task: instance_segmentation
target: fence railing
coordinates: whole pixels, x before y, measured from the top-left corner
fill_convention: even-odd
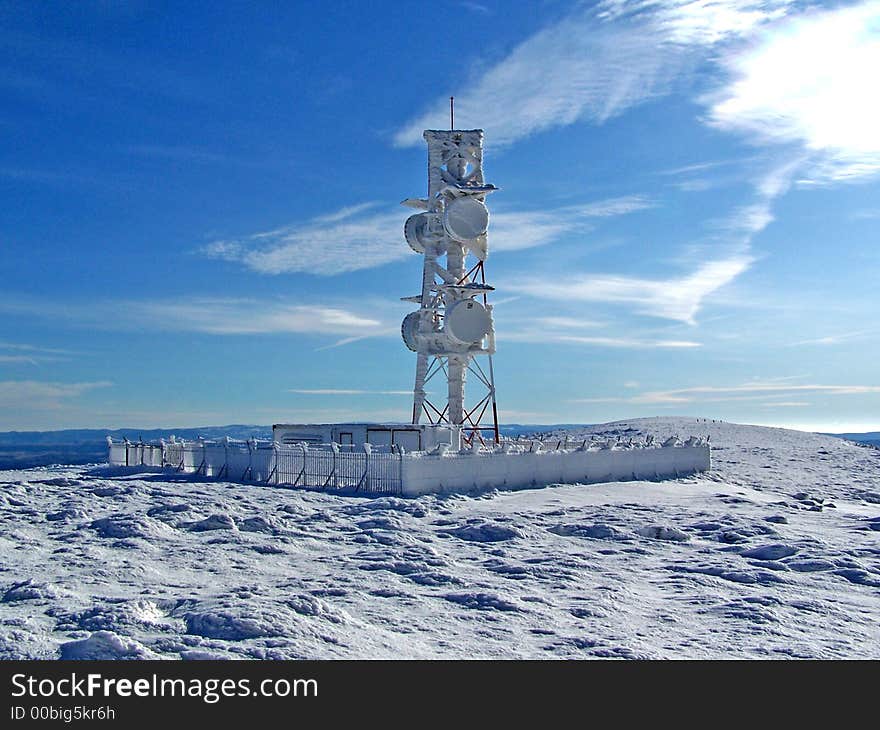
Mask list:
[[[452,451],[442,446],[431,452],[406,452],[398,447],[379,449],[370,445],[341,447],[336,444],[314,445],[250,441],[183,441],[177,439],[152,443],[108,440],[110,464],[122,466],[159,468],[237,482],[261,483],[289,487],[304,487],[378,494],[413,495],[474,489],[507,488],[556,483],[593,483],[625,480],[674,478],[710,469],[711,460],[708,440],[692,437],[681,443],[676,436],[656,444],[651,436],[641,439],[603,438],[578,441],[564,439],[507,441],[495,448],[484,448],[475,443],[471,448]]]
[[[236,481],[262,483],[291,487],[306,487],[371,493],[402,494],[401,465],[403,453],[375,451],[368,445],[358,450],[331,445],[323,446],[287,445],[254,441],[238,442],[227,440],[218,442],[173,440],[153,443],[108,440],[110,465],[154,467]]]

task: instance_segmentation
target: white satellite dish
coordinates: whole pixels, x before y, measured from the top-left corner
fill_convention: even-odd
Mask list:
[[[409,349],[414,352],[418,352],[418,346],[416,336],[418,332],[420,323],[420,312],[417,311],[409,313],[404,319],[401,326],[401,333],[404,342]]]
[[[404,236],[409,246],[417,253],[425,253],[425,247],[423,242],[424,232],[427,226],[427,214],[421,213],[410,216],[405,222],[404,227]]]
[[[461,197],[453,200],[447,205],[443,217],[443,225],[449,236],[460,243],[467,243],[487,233],[489,222],[489,212],[485,204],[481,201],[471,197]]]
[[[448,310],[444,322],[444,331],[454,339],[463,344],[475,344],[480,342],[490,331],[492,327],[491,317],[487,309],[480,303],[470,299],[459,301]]]

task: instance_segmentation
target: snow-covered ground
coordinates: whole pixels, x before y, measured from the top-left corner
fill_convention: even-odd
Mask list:
[[[880,657],[880,451],[816,434],[665,417],[604,426],[624,433],[711,435],[713,466],[711,473],[663,483],[633,482],[585,486],[571,485],[471,496],[371,499],[180,478],[165,474],[120,474],[101,468],[62,467],[0,472],[0,658],[245,658]]]

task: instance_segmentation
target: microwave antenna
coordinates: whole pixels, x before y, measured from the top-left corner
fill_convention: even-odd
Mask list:
[[[404,224],[404,236],[410,247],[424,258],[421,294],[402,298],[420,307],[406,316],[402,324],[402,336],[407,347],[417,354],[412,417],[412,424],[423,422],[461,426],[464,443],[499,441],[493,358],[495,351],[495,337],[492,305],[488,301],[488,294],[495,289],[486,283],[484,264],[488,254],[489,213],[485,200],[497,187],[485,183],[483,173],[483,130],[454,130],[454,98],[450,96],[450,130],[426,130],[423,135],[428,147],[428,197],[403,200],[403,205],[422,211],[409,217]],[[435,403],[427,398],[425,385],[441,373],[446,378],[446,399]],[[468,373],[478,386],[469,401],[464,397]]]

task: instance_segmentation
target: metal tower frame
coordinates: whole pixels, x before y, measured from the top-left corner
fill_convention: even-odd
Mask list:
[[[464,444],[473,444],[475,439],[485,445],[484,432],[491,432],[491,440],[498,444],[499,436],[493,357],[495,350],[494,324],[487,294],[495,289],[487,284],[484,263],[487,253],[488,212],[484,203],[486,196],[498,188],[484,183],[482,164],[482,130],[426,130],[424,136],[428,145],[428,198],[403,200],[404,205],[424,211],[410,217],[404,228],[406,240],[414,250],[424,255],[421,295],[402,298],[421,306],[405,318],[402,327],[403,340],[417,355],[412,422],[417,425],[424,415],[428,423],[460,425]],[[431,403],[424,388],[439,372],[444,374],[447,386],[446,403]],[[464,397],[468,372],[480,387],[469,404]],[[465,270],[469,253],[477,258],[476,264]],[[487,369],[481,366],[477,355],[484,355],[488,358]],[[437,260],[445,256],[445,267]]]

